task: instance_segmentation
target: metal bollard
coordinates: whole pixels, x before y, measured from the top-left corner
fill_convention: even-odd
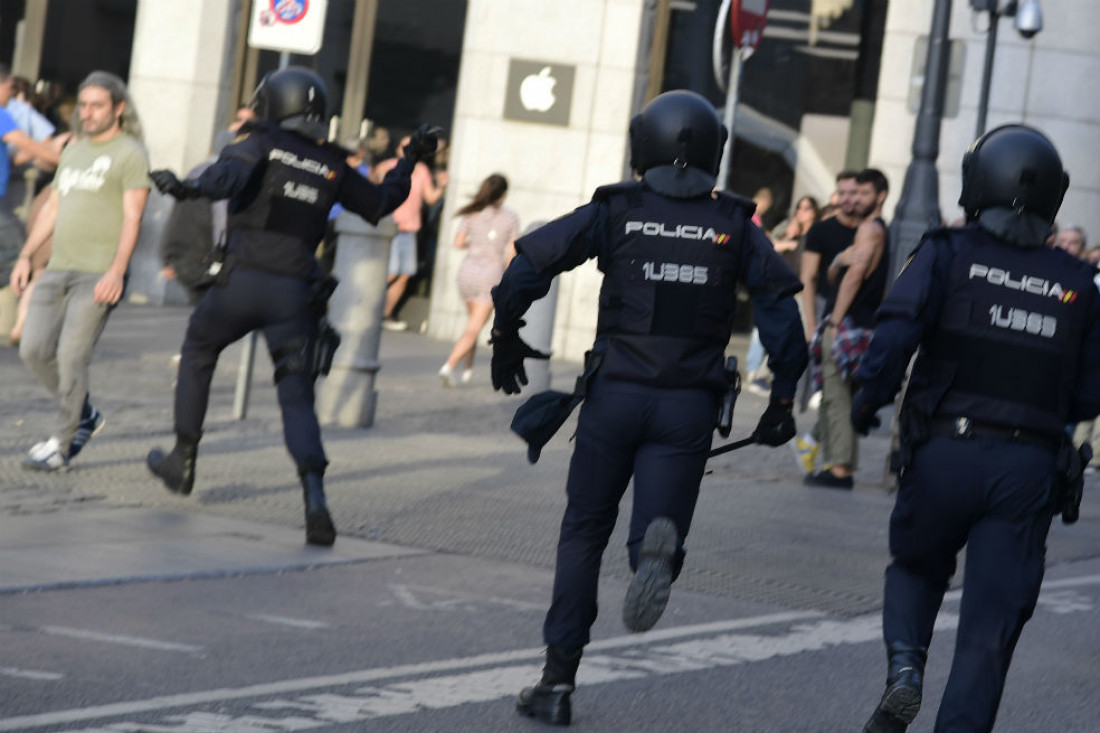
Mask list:
[[[341,336],[342,342],[335,354],[330,372],[320,385],[317,401],[317,414],[321,424],[333,424],[345,427],[369,427],[373,424],[377,397],[374,382],[381,365],[378,358],[388,271],[390,243],[396,231],[392,218],[387,217],[376,228],[356,215],[346,212],[337,218],[335,225],[338,236],[334,275],[341,281],[329,303],[328,319]]]
[[[258,331],[253,331],[241,339],[242,348],[238,368],[234,398],[233,417],[237,420],[246,420],[250,395],[258,337]]]
[[[551,348],[559,286],[558,278],[555,278],[547,295],[532,304],[524,316],[526,324],[519,332],[520,337],[533,348],[540,351],[549,352]],[[535,394],[550,388],[551,377],[550,360],[526,359],[525,366],[529,382],[524,391],[528,394]],[[547,222],[540,221],[533,223],[526,228],[524,234],[531,232]]]

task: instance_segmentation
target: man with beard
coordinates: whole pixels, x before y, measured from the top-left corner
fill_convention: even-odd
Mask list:
[[[127,270],[136,245],[150,186],[147,155],[141,140],[141,126],[122,79],[106,71],[93,71],[78,87],[75,140],[64,149],[47,200],[21,250],[10,277],[11,287],[18,295],[29,285],[32,257],[52,236],[52,253],[31,297],[20,348],[20,357],[56,401],[58,411],[51,437],[32,446],[22,464],[27,470],[62,471],[106,421],[89,400],[89,367],[95,346],[111,312],[123,295]]]
[[[827,277],[828,266],[838,254],[852,244],[860,221],[856,214],[856,171],[844,170],[836,175],[835,208],[833,214],[820,220],[809,229],[800,265],[800,276],[803,286],[802,294],[803,304],[802,312],[806,343],[811,343],[823,317],[832,310],[835,297],[836,283],[830,283]],[[808,475],[813,474],[820,443],[826,442],[827,426],[822,412],[811,432],[797,436],[792,443],[802,469]],[[819,394],[820,385],[811,385],[810,391]]]
[[[826,268],[826,279],[831,284],[838,282],[824,319],[814,338],[815,350],[820,349],[822,400],[817,428],[823,439],[826,468],[817,473],[809,473],[803,481],[807,486],[851,490],[858,456],[858,443],[849,419],[853,390],[852,377],[869,342],[875,311],[881,303],[886,291],[889,264],[887,227],[880,214],[888,192],[888,180],[879,170],[869,168],[857,174],[852,199],[855,217],[861,222],[855,232],[853,243],[835,256]]]

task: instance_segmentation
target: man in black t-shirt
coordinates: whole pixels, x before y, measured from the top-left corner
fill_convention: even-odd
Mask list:
[[[836,176],[838,201],[836,215],[816,223],[811,227],[806,236],[806,243],[801,261],[800,274],[803,285],[803,315],[807,343],[811,340],[820,318],[832,309],[836,287],[829,284],[826,275],[828,266],[838,254],[852,244],[861,219],[857,216],[856,187],[856,171],[845,170]]]
[[[826,275],[828,266],[838,254],[852,244],[860,221],[856,215],[856,171],[844,170],[836,176],[836,213],[814,224],[807,233],[800,264],[800,278],[803,284],[802,299],[802,314],[806,342],[811,343],[820,319],[832,309],[836,286],[828,282]],[[823,421],[819,420],[812,432],[796,436],[792,443],[802,470],[810,476],[814,473],[819,444],[825,440]],[[813,382],[808,369],[806,379]]]
[[[888,232],[881,215],[883,205],[888,194],[888,181],[880,171],[867,168],[856,176],[855,214],[860,221],[851,245],[821,264],[831,291],[825,310],[828,319],[821,334],[822,400],[815,432],[824,446],[824,459],[828,467],[817,473],[809,473],[804,480],[808,486],[851,490],[858,456],[858,440],[850,421],[853,387],[852,376],[866,347],[875,312],[884,297],[888,281],[889,255]],[[834,343],[839,343],[838,350],[834,355]]]

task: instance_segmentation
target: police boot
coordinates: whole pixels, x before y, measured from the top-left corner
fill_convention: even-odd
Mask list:
[[[152,449],[147,456],[147,466],[153,474],[160,478],[171,492],[186,496],[190,494],[194,485],[197,448],[202,433],[194,434],[177,432],[177,441],[172,451],[166,454],[159,448]]]
[[[568,650],[553,646],[547,648],[546,660],[541,681],[535,686],[524,688],[517,697],[516,708],[519,713],[553,725],[568,726],[571,721],[571,707],[570,696],[575,688],[575,676],[584,649]]]
[[[677,527],[668,517],[658,517],[651,522],[647,528],[638,554],[637,569],[624,597],[622,612],[624,625],[632,632],[647,632],[657,623],[664,611],[670,596],[671,585],[676,572],[675,563],[678,541]]]
[[[306,536],[307,544],[323,546],[333,546],[336,536],[336,531],[327,508],[323,486],[323,474],[318,471],[304,471],[300,475],[304,493]]]
[[[888,676],[885,691],[877,707],[864,729],[864,733],[904,733],[907,727],[915,718],[920,708],[922,697],[923,674],[927,655],[926,649],[907,646],[895,643],[888,645]]]

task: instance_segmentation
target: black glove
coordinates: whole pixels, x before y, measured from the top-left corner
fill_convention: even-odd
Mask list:
[[[796,435],[796,427],[792,412],[793,408],[793,401],[782,402],[774,396],[765,411],[762,415],[752,436],[757,443],[773,446],[781,446]]]
[[[180,181],[172,171],[165,169],[150,172],[149,176],[160,192],[164,194],[169,195],[178,200],[182,200],[198,198],[201,194],[192,181]]]
[[[866,403],[863,391],[859,389],[853,397],[850,415],[850,421],[855,431],[862,436],[867,436],[871,429],[881,426],[881,421],[876,415],[876,410]]]
[[[493,350],[491,365],[491,381],[495,390],[500,390],[507,394],[518,394],[528,381],[523,362],[524,358],[549,359],[550,354],[534,350],[520,338],[517,331],[503,334],[495,333],[490,340]]]
[[[418,162],[429,159],[437,152],[439,136],[443,128],[422,124],[410,138],[409,142],[404,147],[404,157],[414,165]]]

